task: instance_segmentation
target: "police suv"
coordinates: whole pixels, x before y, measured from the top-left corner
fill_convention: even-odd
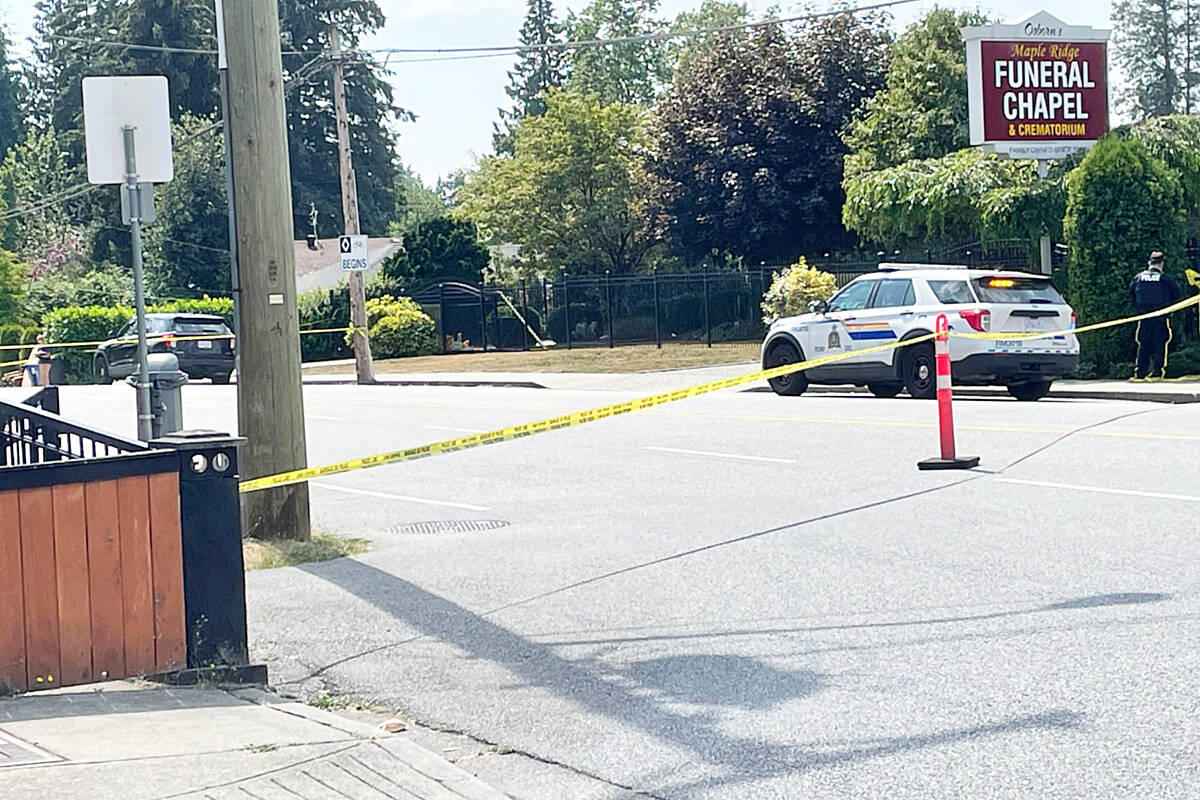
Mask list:
[[[934,332],[938,315],[946,314],[951,332],[987,335],[979,338],[952,337],[949,344],[955,384],[1002,385],[1018,400],[1037,400],[1047,395],[1053,380],[1071,372],[1079,362],[1079,340],[1069,331],[1075,327],[1075,313],[1045,276],[1020,272],[973,269],[961,266],[914,264],[881,264],[877,272],[857,277],[829,300],[810,303],[809,313],[777,320],[770,328],[761,349],[764,369],[860,350],[864,353],[770,380],[771,387],[779,395],[801,395],[810,384],[852,384],[866,387],[877,397],[894,397],[904,390],[917,399],[936,396],[935,354],[932,341],[894,349],[877,347]],[[1022,334],[1062,331],[1044,338],[1006,338],[1006,334]]]

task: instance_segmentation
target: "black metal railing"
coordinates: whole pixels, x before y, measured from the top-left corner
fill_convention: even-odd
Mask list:
[[[58,389],[48,388],[40,391],[19,405],[0,401],[0,468],[26,466],[51,462],[98,459],[149,451],[145,445],[76,425],[58,416]]]
[[[443,351],[527,350],[537,346],[538,340],[552,340],[562,347],[612,347],[632,345],[755,343],[765,334],[761,305],[781,265],[761,264],[753,267],[695,272],[656,271],[648,275],[565,275],[484,286],[451,280],[435,280],[412,291],[412,296],[435,320]],[[921,262],[935,264],[960,264],[978,268],[1031,269],[1040,257],[1036,245],[1019,239],[984,243],[975,242],[939,249],[928,248],[856,253],[848,255],[816,255],[806,259],[809,265],[833,275],[839,289],[862,274],[876,271],[880,262]],[[1055,252],[1056,263],[1063,261],[1063,253]]]

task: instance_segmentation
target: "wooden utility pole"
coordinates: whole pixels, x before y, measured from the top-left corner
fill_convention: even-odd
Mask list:
[[[344,225],[344,234],[349,235],[360,235],[360,228],[356,182],[352,161],[349,126],[346,104],[343,70],[343,56],[339,42],[339,34],[336,26],[331,24],[327,28],[332,64],[334,101],[339,152],[339,164]],[[356,270],[349,273],[350,318],[354,333],[353,337],[357,382],[361,384],[375,384],[375,378],[368,332],[363,273]]]
[[[241,434],[247,438],[241,460],[243,478],[255,478],[302,468],[307,465],[300,364],[299,331],[295,282],[293,216],[280,43],[278,0],[241,0],[223,4],[228,70],[228,103],[237,239],[236,244],[241,292],[239,338],[240,360],[238,376]],[[307,483],[245,494],[242,500],[243,536],[306,540],[310,538],[309,496]]]

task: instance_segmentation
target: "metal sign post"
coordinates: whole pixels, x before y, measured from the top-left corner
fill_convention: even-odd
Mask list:
[[[167,79],[161,76],[84,77],[82,84],[88,175],[90,184],[120,184],[123,221],[130,226],[137,326],[137,370],[135,380],[138,436],[143,442],[152,439],[154,418],[151,400],[145,308],[143,257],[141,235],[143,225],[153,221],[153,184],[169,182],[173,177],[173,161],[170,134],[170,111]]]
[[[135,130],[133,126],[123,126],[123,130],[126,181],[122,188],[130,211],[129,220],[132,244],[132,257],[138,343],[137,348],[136,402],[137,412],[138,436],[141,441],[150,441],[153,437],[153,416],[151,408],[144,289],[143,259],[141,235],[143,193],[138,182],[135,147]]]

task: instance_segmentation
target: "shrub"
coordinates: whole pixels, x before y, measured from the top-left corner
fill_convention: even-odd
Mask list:
[[[1167,366],[1167,376],[1171,378],[1200,375],[1200,344],[1192,344],[1181,348],[1169,354]]]
[[[1156,249],[1166,252],[1168,268],[1182,281],[1181,264],[1185,237],[1183,194],[1177,173],[1151,154],[1143,144],[1109,136],[1097,144],[1070,175],[1064,231],[1070,250],[1067,296],[1077,313],[1081,326],[1125,316],[1133,311],[1128,286],[1134,274],[1144,267],[1148,253]],[[1114,375],[1118,364],[1134,359],[1134,338],[1127,327],[1091,333],[1083,343],[1083,356],[1100,375]]]
[[[413,307],[403,307],[396,314],[383,316],[371,326],[370,332],[373,354],[381,358],[389,358],[435,354],[441,351],[434,320],[423,312],[408,298],[401,298]]]
[[[297,297],[300,330],[324,330],[334,328],[348,328],[350,319],[349,289],[347,282],[343,281],[331,289],[314,289]],[[353,352],[343,336],[337,333],[301,335],[301,355],[303,361],[316,361],[350,357]],[[378,274],[366,284],[365,293],[368,300],[398,293],[397,282]]]
[[[797,263],[774,274],[772,282],[761,304],[764,324],[769,325],[779,318],[807,312],[808,303],[815,300],[828,300],[836,291],[836,280],[833,275],[808,266],[803,256]]]
[[[46,314],[55,309],[80,305],[109,306],[132,306],[134,301],[132,277],[129,269],[108,263],[104,263],[82,274],[74,270],[65,269],[50,273],[33,281],[25,297],[24,306],[31,319],[35,321],[43,319]]]

